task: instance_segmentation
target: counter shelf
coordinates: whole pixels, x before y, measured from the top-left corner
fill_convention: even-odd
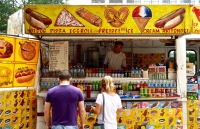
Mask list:
[[[123,101],[154,101],[157,100],[155,101],[164,100],[168,100],[166,101],[173,100],[177,100],[182,98],[180,97],[169,97],[167,98],[139,98],[133,99],[135,98],[130,98],[120,99]],[[87,102],[92,101],[96,101],[96,97],[92,97],[94,98],[85,98],[86,103]]]

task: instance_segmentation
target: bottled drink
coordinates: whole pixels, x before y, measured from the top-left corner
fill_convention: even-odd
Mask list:
[[[85,92],[86,88],[86,81],[84,79],[82,82],[83,89]]]
[[[117,71],[117,77],[120,78],[121,76],[121,70],[119,68]]]
[[[122,90],[125,91],[126,90],[125,83],[123,80],[122,85]]]
[[[99,67],[98,72],[98,77],[100,77],[101,79],[102,75],[102,71]]]
[[[77,69],[75,65],[73,69],[75,71],[73,73],[75,74],[73,74],[75,79],[76,77],[77,79]]]
[[[92,90],[95,91],[96,90],[95,86],[96,88],[95,84],[95,81],[92,81]]]
[[[142,70],[143,69],[139,68],[138,73],[138,77],[141,78],[142,76]]]
[[[129,85],[129,91],[132,91],[133,90],[132,83],[130,80],[128,87]]]
[[[80,73],[81,71],[80,77],[83,78],[85,77],[85,68],[81,66],[80,67]]]
[[[119,80],[118,85],[118,93],[119,95],[123,95],[123,91],[121,82]]]
[[[128,83],[126,80],[125,85],[125,91],[128,91],[129,88]]]
[[[98,83],[100,82],[96,81],[95,84],[95,90],[98,91],[99,89],[99,84]]]
[[[100,76],[104,77],[105,76],[105,72],[103,68],[102,71],[102,75]]]
[[[86,70],[86,77],[89,77],[89,71],[87,67]]]
[[[81,70],[80,66],[77,66],[77,77],[80,78],[81,76]]]
[[[98,68],[95,68],[95,77],[99,77]]]
[[[140,91],[140,85],[139,81],[137,81],[136,86],[136,91]]]
[[[134,68],[132,68],[131,73],[131,78],[134,78]]]
[[[96,73],[95,75],[95,68],[92,68],[92,77],[95,77]]]
[[[124,78],[124,70],[122,68],[121,73],[121,78]]]
[[[136,91],[137,87],[136,82],[134,80],[132,84],[133,91]]]
[[[73,71],[74,73],[73,67],[74,66],[70,66],[70,73],[73,78]]]
[[[88,77],[92,77],[92,69],[90,68],[88,68]]]
[[[113,70],[111,70],[111,75],[114,79],[115,75],[115,71]]]

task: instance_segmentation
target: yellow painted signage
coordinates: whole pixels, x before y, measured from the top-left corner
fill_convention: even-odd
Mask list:
[[[120,5],[112,6],[95,5],[87,6],[80,6],[58,5],[26,5],[24,9],[25,32],[28,34],[131,34],[183,34],[191,32],[191,28],[190,21],[188,23],[188,19],[190,16],[190,5],[152,5],[144,6],[146,5],[136,6]]]

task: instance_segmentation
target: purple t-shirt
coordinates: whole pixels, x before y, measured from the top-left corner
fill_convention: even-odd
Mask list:
[[[84,99],[82,92],[77,88],[73,86],[69,85],[63,86],[63,85],[61,86],[57,86],[49,90],[46,97],[46,102],[50,102],[52,107],[52,125],[68,125],[70,126],[77,125],[77,116],[76,112],[77,110],[77,106],[79,101],[83,101]]]

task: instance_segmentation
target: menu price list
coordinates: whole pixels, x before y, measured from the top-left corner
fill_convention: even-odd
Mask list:
[[[49,48],[49,58],[50,56],[49,61],[50,61],[49,65],[49,69],[52,70],[61,70],[68,69],[68,42],[66,41],[64,42],[50,42],[49,45],[50,43]]]

